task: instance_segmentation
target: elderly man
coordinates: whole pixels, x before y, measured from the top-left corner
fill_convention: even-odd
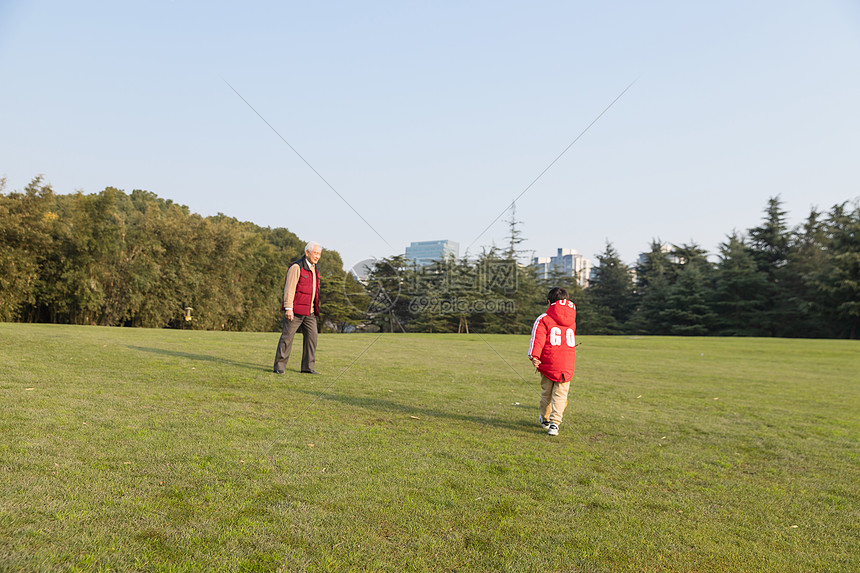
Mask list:
[[[274,372],[282,375],[291,352],[292,342],[296,332],[301,329],[303,337],[303,350],[301,364],[301,373],[319,374],[314,369],[317,338],[317,318],[319,314],[319,302],[320,280],[317,267],[321,254],[321,245],[315,242],[310,242],[306,245],[304,256],[290,264],[286,277],[281,310],[285,313],[282,333],[278,345],[274,365]]]

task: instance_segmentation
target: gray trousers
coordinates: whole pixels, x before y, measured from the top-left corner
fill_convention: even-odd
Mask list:
[[[314,370],[315,360],[315,352],[317,341],[317,320],[315,315],[305,316],[294,315],[294,319],[290,321],[284,316],[283,330],[277,348],[274,364],[274,371],[284,371],[291,352],[293,339],[297,331],[301,330],[303,338],[303,348],[301,366],[302,372],[309,372]]]

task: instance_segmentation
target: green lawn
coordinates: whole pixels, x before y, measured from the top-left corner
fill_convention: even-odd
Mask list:
[[[281,377],[270,372],[278,334],[155,330],[0,323],[0,570],[165,571],[498,571],[527,572],[599,571],[852,572],[860,570],[860,351],[857,341],[629,337],[581,337],[574,384],[560,436],[550,439],[537,424],[538,379],[524,356],[528,337],[493,335],[321,335],[318,350],[320,376],[300,375],[295,355]]]

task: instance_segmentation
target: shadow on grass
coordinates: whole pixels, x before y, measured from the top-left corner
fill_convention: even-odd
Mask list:
[[[541,430],[537,420],[537,408],[535,408],[535,423],[531,424],[524,420],[510,420],[474,415],[459,414],[451,411],[403,404],[388,400],[373,398],[325,394],[321,394],[306,390],[296,390],[293,391],[310,395],[322,400],[334,401],[347,405],[391,414],[395,413],[419,417],[421,416],[442,418],[519,431],[530,433]]]
[[[200,361],[224,364],[259,371],[272,371],[271,367],[264,367],[259,364],[235,361],[215,356],[188,353],[157,348],[134,346],[126,346],[132,350],[146,352]]]

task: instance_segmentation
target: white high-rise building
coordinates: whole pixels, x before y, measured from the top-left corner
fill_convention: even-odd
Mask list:
[[[556,256],[550,257],[534,257],[532,265],[537,271],[538,278],[547,279],[554,273],[575,277],[578,284],[584,288],[588,286],[592,268],[592,264],[591,260],[585,258],[575,249],[558,248]]]

